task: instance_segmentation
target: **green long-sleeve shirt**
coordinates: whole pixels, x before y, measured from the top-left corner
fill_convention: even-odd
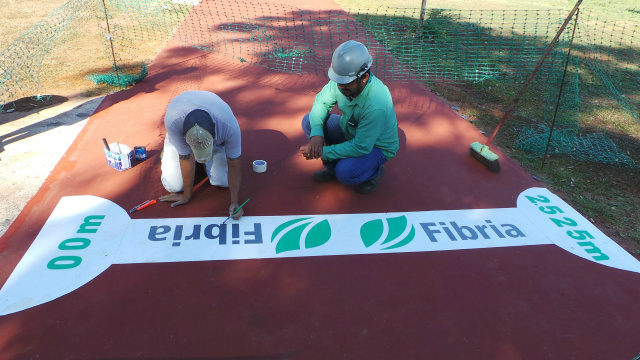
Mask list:
[[[371,74],[369,80],[362,93],[351,101],[339,91],[337,83],[331,81],[317,94],[310,114],[311,136],[324,136],[323,129],[324,122],[330,110],[337,104],[342,113],[340,121],[340,126],[345,136],[346,141],[342,143],[323,147],[322,160],[327,161],[361,156],[370,153],[373,147],[380,148],[388,160],[394,157],[399,147],[398,133],[396,116],[390,92],[382,82]]]

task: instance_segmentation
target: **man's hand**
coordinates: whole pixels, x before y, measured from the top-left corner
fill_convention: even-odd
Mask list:
[[[310,145],[307,145],[300,147],[300,151],[302,156],[303,156],[308,160],[312,159],[314,158],[310,157]]]
[[[301,154],[308,160],[322,158],[323,147],[325,144],[324,137],[320,136],[314,136],[310,138],[310,144],[300,148]]]
[[[159,201],[172,202],[171,206],[173,207],[185,204],[189,202],[192,195],[195,172],[195,157],[191,153],[186,155],[180,155],[179,160],[181,173],[184,186],[184,191],[181,193],[171,193],[160,197]]]
[[[168,202],[172,202],[171,206],[173,207],[185,204],[189,202],[190,201],[190,197],[183,195],[185,194],[179,193],[170,193],[172,194],[165,195],[160,197],[159,200],[161,201]]]
[[[325,146],[324,137],[320,136],[313,136],[310,140],[310,144],[309,153],[310,157],[315,159],[323,157],[322,156],[323,148],[324,144]]]
[[[238,210],[238,212],[234,215],[232,217],[234,220],[238,220],[243,216],[244,212],[242,208]],[[229,215],[231,216],[235,210],[239,207],[239,204],[236,203],[232,203],[229,208]]]

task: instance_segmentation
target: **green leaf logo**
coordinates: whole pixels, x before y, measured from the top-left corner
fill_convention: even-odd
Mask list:
[[[318,222],[314,222],[313,218],[302,218],[292,220],[284,223],[277,227],[274,231],[271,238],[272,243],[277,241],[276,248],[276,253],[280,253],[290,251],[318,247],[328,242],[331,236],[331,228],[327,219]],[[304,231],[311,225],[307,232]]]
[[[408,222],[405,216],[393,217],[395,218],[379,219],[373,220],[366,223],[361,227],[360,232],[361,238],[365,246],[368,248],[376,244],[383,250],[398,248],[406,245],[414,239],[415,235],[415,229],[413,224],[407,234]]]

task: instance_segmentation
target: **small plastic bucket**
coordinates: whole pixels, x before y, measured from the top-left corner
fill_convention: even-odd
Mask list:
[[[108,145],[111,150],[112,151],[108,151],[105,147],[104,151],[106,157],[107,165],[119,171],[123,171],[131,168],[132,166],[133,151],[127,146],[123,144],[116,143],[112,143]]]

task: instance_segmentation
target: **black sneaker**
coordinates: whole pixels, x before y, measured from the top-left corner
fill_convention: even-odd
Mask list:
[[[381,178],[385,171],[385,169],[384,165],[381,165],[379,175],[367,181],[360,183],[357,188],[357,192],[363,194],[370,194],[376,191],[379,182]]]
[[[325,168],[323,169],[318,171],[313,174],[313,180],[317,182],[322,183],[330,181],[336,179],[335,171],[330,169]]]

